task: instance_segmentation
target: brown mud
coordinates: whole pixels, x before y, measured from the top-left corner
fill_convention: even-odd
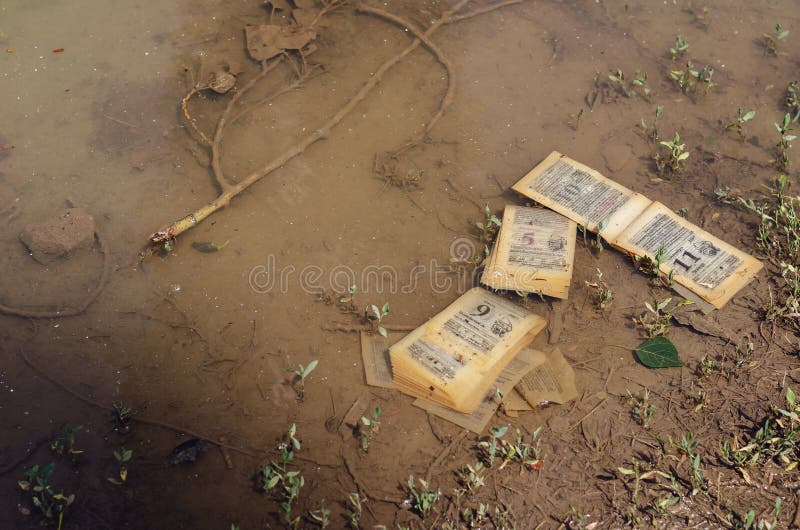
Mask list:
[[[218,196],[209,155],[185,126],[179,104],[196,79],[205,79],[227,60],[242,64],[241,83],[257,75],[260,65],[248,58],[242,29],[270,16],[260,2],[225,3],[206,0],[116,5],[91,0],[57,4],[11,0],[0,7],[0,187],[0,304],[28,309],[77,306],[96,287],[105,259],[96,247],[44,266],[34,261],[17,239],[23,228],[75,204],[92,214],[111,261],[107,284],[86,312],[71,318],[27,319],[0,314],[0,528],[38,528],[42,518],[17,482],[31,465],[56,462],[53,485],[76,495],[62,528],[283,528],[277,496],[259,491],[255,476],[266,463],[279,458],[278,444],[292,423],[302,444],[295,463],[306,481],[296,508],[303,529],[315,527],[307,515],[325,498],[333,528],[344,528],[346,496],[358,490],[367,499],[362,526],[437,528],[457,519],[454,501],[457,468],[478,459],[477,437],[414,408],[409,397],[364,385],[357,333],[332,330],[361,324],[319,295],[359,285],[358,305],[391,303],[387,325],[418,326],[451,302],[473,280],[449,271],[455,244],[480,250],[473,227],[487,202],[493,210],[522,202],[508,188],[555,148],[675,210],[685,208],[689,220],[739,248],[752,250],[759,219],[742,208],[715,200],[714,189],[728,185],[737,195],[759,198],[776,173],[771,163],[787,83],[799,75],[800,10],[793,1],[700,3],[527,1],[442,27],[431,38],[451,64],[457,80],[453,102],[423,141],[376,166],[376,157],[424,134],[447,89],[447,71],[423,45],[398,63],[330,133],[176,240],[173,252],[138,258],[151,233]],[[781,496],[780,527],[796,522],[798,474],[771,463],[753,468],[747,477],[719,461],[720,442],[750,435],[800,378],[797,335],[762,320],[777,280],[771,267],[701,327],[673,324],[669,334],[687,366],[654,371],[637,364],[632,353],[642,336],[632,321],[650,300],[674,296],[635,271],[628,257],[609,249],[597,253],[580,239],[569,301],[529,299],[527,304],[551,323],[532,345],[560,348],[576,370],[580,397],[570,404],[492,420],[530,432],[541,426],[542,468],[521,472],[517,464],[487,471],[487,483],[465,505],[491,504],[494,527],[503,528],[496,507],[522,528],[619,528],[639,513],[646,528],[655,510],[631,510],[632,481],[618,470],[654,456],[661,441],[694,433],[705,470],[706,489],[686,495],[651,524],[665,528],[734,528],[749,510],[766,519]],[[320,127],[355,95],[381,64],[400,53],[413,39],[402,27],[346,6],[329,13],[308,59],[320,72],[273,100],[258,103],[295,80],[294,69],[282,63],[253,90],[226,129],[222,162],[225,175],[236,183]],[[640,119],[651,121],[657,105],[665,106],[658,126],[665,140],[678,130],[691,155],[684,175],[659,181]],[[666,78],[672,62],[667,51],[679,33],[691,44],[687,56],[715,68],[715,85],[707,96],[683,94]],[[596,88],[595,78],[615,69],[647,71],[653,92],[648,101]],[[451,7],[445,0],[371,2],[424,30]],[[408,508],[406,482],[410,474],[429,479],[444,495],[424,522]],[[189,102],[198,127],[209,135],[231,96],[206,91]],[[356,402],[351,419],[381,406],[381,427],[365,454],[345,417]],[[192,464],[166,465],[171,449],[194,436],[215,443]],[[596,310],[585,285],[599,267],[615,295],[605,311]],[[76,438],[80,456],[54,455],[49,446],[66,424],[83,426]],[[657,412],[646,430],[632,414],[627,394],[641,396],[646,387]],[[725,128],[739,106],[758,111],[744,142]],[[110,409],[119,400],[136,409],[130,434],[115,432]],[[761,39],[778,21],[792,32],[775,55],[767,53]],[[299,401],[288,369],[319,360]],[[125,485],[111,484],[119,469],[112,452],[123,447],[133,450]],[[648,504],[663,491],[645,483],[639,504]],[[226,243],[218,252],[198,253],[192,242]],[[686,459],[674,453],[668,469],[685,476]],[[694,399],[701,390],[708,396],[700,409]],[[799,161],[787,173],[795,183]],[[577,128],[570,118],[583,108]]]

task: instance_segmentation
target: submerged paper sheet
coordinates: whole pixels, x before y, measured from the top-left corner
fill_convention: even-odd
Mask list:
[[[500,402],[496,399],[496,389],[500,389],[504,396],[510,394],[515,386],[523,377],[528,372],[545,362],[545,353],[531,349],[523,349],[505,368],[500,374],[492,386],[491,390],[471,413],[462,413],[443,407],[422,399],[415,400],[413,404],[435,415],[473,432],[480,434],[497,411]]]
[[[543,318],[500,296],[477,287],[468,291],[440,313],[389,348],[395,387],[405,393],[462,412],[472,412],[503,369],[514,357],[547,324]]]
[[[547,356],[545,361],[524,375],[515,388],[531,406],[536,407],[549,403],[565,404],[578,396],[573,369],[568,363],[559,349],[555,348]]]
[[[500,231],[481,279],[482,284],[498,289],[536,293],[564,299],[567,298],[572,275],[577,228],[575,222],[551,210],[540,208],[533,208],[514,206],[506,206]]]
[[[763,268],[758,260],[726,243],[679,216],[662,204],[654,202],[605,177],[596,171],[555,151],[512,187],[518,192],[560,213],[599,235],[616,247],[626,252],[655,260],[660,251],[660,271],[715,308],[721,308]]]
[[[376,333],[361,331],[360,336],[362,359],[365,375],[367,385],[385,388],[395,388],[392,378],[389,348],[408,333],[404,332],[398,332],[388,331],[388,337],[384,337]]]

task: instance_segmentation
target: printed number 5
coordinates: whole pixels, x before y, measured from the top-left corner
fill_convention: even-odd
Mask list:
[[[522,235],[522,240],[523,244],[530,246],[533,246],[535,242],[535,233],[531,232]]]

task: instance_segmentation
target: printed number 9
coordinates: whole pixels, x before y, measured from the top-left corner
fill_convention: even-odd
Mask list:
[[[471,315],[474,316],[483,316],[487,315],[490,311],[490,307],[488,305],[482,304],[476,307],[478,312]]]

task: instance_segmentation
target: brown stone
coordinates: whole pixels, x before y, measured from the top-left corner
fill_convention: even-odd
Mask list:
[[[22,243],[27,247],[34,259],[45,265],[77,249],[90,247],[94,241],[95,226],[93,217],[81,208],[71,208],[56,216],[37,223],[27,225],[19,236]]]

